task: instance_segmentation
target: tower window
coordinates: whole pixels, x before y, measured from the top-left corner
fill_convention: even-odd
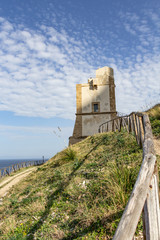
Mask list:
[[[99,112],[100,112],[100,104],[98,103],[92,103],[92,112],[96,112],[94,113]]]
[[[94,104],[94,112],[98,112],[98,104]]]

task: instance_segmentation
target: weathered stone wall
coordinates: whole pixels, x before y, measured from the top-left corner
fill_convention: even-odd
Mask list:
[[[86,115],[82,116],[82,136],[89,136],[95,134],[99,133],[98,132],[99,126],[106,121],[108,121],[112,118],[110,118],[110,114],[95,114],[91,115]]]
[[[73,137],[76,138],[81,137],[82,135],[82,114],[81,116],[82,110],[82,84],[77,84],[76,87],[76,99],[77,109],[77,113],[76,120],[73,133]]]
[[[92,103],[97,102],[101,103],[100,104],[100,112],[108,112],[110,111],[110,107],[109,90],[109,85],[97,85],[97,89],[93,90],[91,90],[89,89],[89,85],[87,84],[84,86],[82,83],[82,113],[92,113]]]

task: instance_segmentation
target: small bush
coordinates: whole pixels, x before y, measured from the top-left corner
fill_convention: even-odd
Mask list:
[[[76,151],[75,151],[70,147],[69,147],[63,152],[62,159],[67,162],[73,161],[77,159],[77,155]]]

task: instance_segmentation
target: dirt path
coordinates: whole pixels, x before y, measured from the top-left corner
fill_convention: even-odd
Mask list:
[[[32,167],[34,168],[27,169],[27,170],[20,173],[16,175],[9,177],[8,176],[6,180],[6,177],[5,180],[0,183],[0,198],[4,197],[7,193],[10,188],[16,184],[21,180],[27,176],[28,175],[35,170],[36,170],[36,167]]]
[[[158,139],[154,138],[154,147],[157,155],[160,155],[160,139]]]

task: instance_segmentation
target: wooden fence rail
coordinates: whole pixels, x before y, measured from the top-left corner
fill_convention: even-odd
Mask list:
[[[136,229],[142,212],[143,212],[143,240],[160,240],[160,223],[159,194],[158,177],[158,173],[155,153],[154,148],[152,131],[148,115],[141,113],[134,112],[129,115],[121,117],[118,117],[100,125],[99,132],[120,131],[125,128],[129,132],[134,133],[137,142],[139,146],[143,148],[143,158],[141,167],[135,184],[121,219],[114,236],[112,240],[133,240]]]
[[[0,178],[1,178],[7,175],[11,175],[10,174],[19,170],[22,168],[30,167],[32,166],[36,166],[44,164],[47,160],[42,159],[44,160],[29,161],[18,163],[11,166],[10,166],[0,169]]]

